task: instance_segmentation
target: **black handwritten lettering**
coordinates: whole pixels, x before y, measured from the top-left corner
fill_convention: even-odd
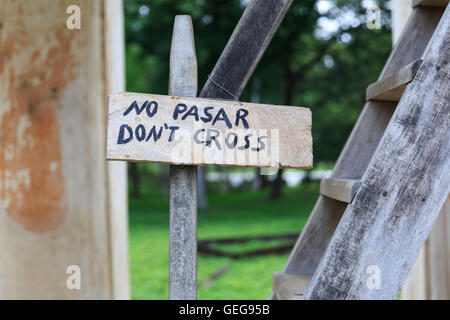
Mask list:
[[[225,141],[226,144],[229,149],[234,149],[236,146],[238,142],[238,138],[237,134],[231,132],[229,133],[228,133],[226,138]],[[229,137],[234,137],[233,141],[230,143],[229,139],[231,138]]]
[[[202,128],[202,129],[197,130],[194,134],[193,138],[196,143],[199,144],[203,144],[205,141],[199,139],[199,134],[204,132],[206,130]]]
[[[179,126],[172,126],[168,127],[171,131],[168,141],[170,142],[173,141],[175,135],[175,131],[179,129]]]
[[[261,136],[257,138],[259,145],[257,148],[251,148],[252,151],[256,151],[257,152],[261,151],[265,149],[266,145],[262,139],[268,139],[268,136]]]
[[[213,126],[218,121],[224,121],[228,128],[231,128],[232,126],[230,121],[223,108],[221,108],[218,112],[213,121],[212,124]]]
[[[133,139],[133,132],[131,127],[126,124],[122,124],[119,131],[118,139],[117,144],[125,144],[129,142]],[[127,130],[129,135],[129,137],[128,138],[124,138],[125,134],[125,130]]]
[[[160,138],[162,134],[163,127],[161,126],[158,133],[156,131],[156,126],[154,126],[150,129],[149,134],[146,139],[146,141],[149,141],[152,136],[155,142],[160,139]]]
[[[140,124],[136,127],[135,131],[135,135],[137,140],[140,141],[144,140],[146,136],[146,132],[145,127],[141,124]]]
[[[249,137],[253,136],[251,135],[253,134],[248,134],[244,136],[245,144],[245,145],[237,148],[240,150],[242,150],[249,149],[250,145]]]
[[[207,132],[207,134],[205,146],[210,146],[212,142],[213,141],[214,141],[218,150],[221,150],[221,146],[218,140],[217,139],[220,135],[220,131],[213,129],[208,129]]]
[[[138,102],[134,101],[132,103],[123,114],[123,116],[125,116],[129,114],[134,108],[137,115],[140,115],[142,112],[147,106],[149,102],[147,101],[146,100],[140,108],[139,108],[137,103]]]
[[[237,111],[236,116],[235,125],[238,126],[239,124],[239,120],[241,120],[244,126],[244,128],[248,129],[249,127],[247,120],[245,118],[249,113],[249,111],[241,108]]]
[[[182,120],[184,120],[189,116],[194,116],[196,121],[199,121],[198,109],[195,105],[191,107],[185,115],[183,115]]]
[[[181,104],[177,104],[174,111],[173,115],[173,119],[176,120],[177,120],[179,114],[183,113],[187,110],[187,106],[185,104],[179,103]]]
[[[151,101],[151,102],[147,104],[146,111],[146,112],[149,117],[153,117],[156,113],[158,109],[158,103],[155,101]],[[151,108],[152,104],[154,106],[152,110]]]
[[[201,117],[201,120],[206,123],[212,120],[212,116],[209,112],[209,110],[213,110],[215,108],[212,106],[208,106],[203,109],[203,111],[206,117]]]

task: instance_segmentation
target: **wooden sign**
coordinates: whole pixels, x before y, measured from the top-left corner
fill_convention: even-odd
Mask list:
[[[311,126],[311,113],[309,109],[300,107],[280,106],[236,102],[230,101],[131,93],[118,93],[109,96],[108,128],[107,139],[107,160],[145,161],[185,165],[202,165],[215,164],[229,166],[252,167],[310,168],[313,164]]]

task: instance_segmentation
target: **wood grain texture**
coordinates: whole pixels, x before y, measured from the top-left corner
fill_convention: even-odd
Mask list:
[[[312,155],[311,112],[308,108],[243,103],[221,100],[127,93],[110,94],[109,105],[107,158],[114,160],[147,161],[186,165],[200,165],[213,164],[248,167],[312,168]],[[147,109],[139,114],[138,108],[147,105]]]
[[[447,8],[423,56],[423,62],[415,78],[407,88],[382,139],[375,155],[362,179],[362,185],[353,202],[348,206],[334,235],[305,293],[305,299],[395,299],[450,191],[450,122],[449,85],[448,76],[450,72],[450,9]],[[368,266],[377,266],[381,272],[381,286],[377,289],[370,289],[366,284],[369,275],[367,270]]]
[[[272,288],[276,295],[279,300],[300,300],[302,297],[311,279],[312,275],[306,275],[288,274],[281,272],[275,272],[273,276]]]
[[[420,59],[409,64],[383,79],[368,86],[366,93],[366,100],[370,100],[387,101],[397,102],[400,100],[407,85],[409,83],[413,80],[416,73],[421,63]]]
[[[290,6],[293,0],[254,0],[249,3],[231,36],[224,50],[210,75],[213,80],[232,93],[234,96],[239,97],[267,47]],[[208,79],[201,92],[200,97],[211,98],[234,99],[229,94]]]
[[[197,167],[191,166],[170,166],[169,180],[170,190],[170,237],[169,244],[170,248],[169,259],[169,299],[174,300],[195,300],[197,296],[197,194],[198,190],[197,179]],[[179,15],[175,17],[171,47],[170,62],[169,94],[193,97],[197,96],[197,63],[192,22],[191,17],[186,15]]]
[[[414,8],[419,6],[423,6],[445,7],[448,5],[449,1],[450,0],[412,0],[412,5]]]
[[[320,194],[336,200],[348,203],[351,203],[359,188],[361,184],[360,180],[350,179],[339,179],[332,178],[328,179],[322,179],[320,185]]]
[[[369,101],[365,105],[334,167],[331,178],[360,179],[364,173],[393,114],[396,104],[391,102]],[[334,232],[345,209],[345,203],[340,202],[320,196],[305,226],[302,231],[286,264],[284,271],[288,273],[299,273],[308,274],[314,272]],[[442,15],[442,10],[433,8],[417,8],[413,13],[379,77],[379,81],[391,73],[421,57],[428,42],[432,35],[430,28],[434,29]]]
[[[107,182],[108,174],[104,157],[106,109],[105,80],[103,1],[44,0],[26,1],[7,0],[1,2],[0,19],[2,25],[0,41],[2,52],[0,59],[0,94],[2,101],[0,108],[0,131],[2,136],[0,144],[0,299],[112,299],[111,259],[109,238]],[[67,17],[66,8],[74,3],[82,7],[81,30],[70,30],[65,27]],[[81,272],[81,290],[66,289],[66,270],[69,265],[79,265]]]

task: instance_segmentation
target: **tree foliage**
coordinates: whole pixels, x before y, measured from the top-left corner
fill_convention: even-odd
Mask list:
[[[242,101],[258,101],[262,103],[305,106],[311,108],[313,114],[314,160],[335,162],[364,104],[365,87],[376,79],[391,49],[389,1],[383,0],[295,0],[241,97]],[[199,71],[199,91],[207,79],[245,8],[248,1],[230,0],[135,0],[125,1],[126,23],[126,41],[127,91],[167,94],[170,47],[174,16],[178,14],[189,14],[193,20]],[[373,30],[366,27],[366,7],[372,3],[378,5],[381,10],[382,23],[381,29]]]

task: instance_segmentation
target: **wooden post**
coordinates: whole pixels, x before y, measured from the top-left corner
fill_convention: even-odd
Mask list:
[[[293,0],[252,0],[248,5],[231,36],[227,44],[213,70],[208,80],[200,93],[200,97],[209,98],[234,99],[230,95],[231,92],[236,98],[240,96],[264,52],[267,47],[289,8]],[[227,92],[216,84],[226,88]],[[239,63],[235,63],[238,56],[239,58]],[[263,22],[261,17],[264,17]]]
[[[74,0],[40,0],[30,1],[2,0],[0,15],[0,46],[2,50],[0,57],[0,95],[2,103],[0,112],[0,299],[95,299],[128,298],[127,244],[123,242],[121,251],[109,241],[118,236],[126,238],[126,222],[127,212],[125,186],[122,182],[111,197],[108,193],[113,182],[126,180],[126,173],[123,166],[115,166],[114,170],[108,170],[104,154],[105,140],[106,93],[110,90],[123,90],[123,62],[115,58],[121,48],[122,36],[111,29],[118,16],[104,15],[106,1]],[[81,14],[80,29],[68,29],[66,20],[77,11],[66,13],[67,7],[77,4]],[[79,266],[81,285],[79,289],[67,285],[68,277],[77,275],[71,265]],[[105,48],[115,48],[109,66],[120,67],[114,72],[105,65]],[[118,0],[108,1],[109,9],[120,4]],[[114,281],[120,278],[123,284],[117,287]],[[123,265],[119,269],[114,265],[118,260]],[[106,40],[105,32],[111,35]],[[114,74],[114,78],[108,79],[110,74]],[[117,217],[121,222],[115,223]]]
[[[430,233],[403,287],[402,294],[402,298],[406,300],[443,299],[450,299],[450,227],[449,223],[450,219],[450,199],[447,199]],[[412,5],[411,0],[394,0],[392,4],[392,32],[393,44],[396,43],[412,11]]]
[[[170,226],[169,299],[174,300],[195,300],[197,296],[197,202],[198,182],[196,166],[179,166],[171,165],[169,182],[170,186]],[[178,96],[193,97],[197,96],[197,63],[195,49],[193,29],[191,17],[186,15],[180,15],[175,18],[172,40],[170,59],[169,94]]]
[[[210,76],[216,83],[218,83],[232,94],[239,97],[247,82],[252,74],[264,52],[289,8],[293,0],[252,0],[247,7],[214,68]],[[204,86],[200,96],[206,98],[214,98],[231,99],[232,97],[220,87],[215,84],[209,79]],[[176,279],[171,269],[170,274],[170,297],[172,300],[172,291],[181,285],[175,286],[177,282],[172,283],[172,279],[181,283],[182,279]],[[195,190],[190,190],[197,192],[197,183],[190,179],[190,186],[196,186]],[[243,63],[235,64],[235,56],[239,56]],[[193,173],[185,173],[185,177],[193,177]],[[261,15],[265,17],[264,23],[259,22]],[[190,199],[185,199],[184,203],[192,203]],[[171,184],[171,208],[172,206],[172,182]],[[193,168],[185,167],[185,170],[194,170]],[[185,210],[193,210],[188,205]],[[256,21],[258,21],[258,28],[255,28]],[[172,256],[172,237],[171,239],[171,255]],[[172,268],[172,258],[169,267]],[[185,194],[184,197],[189,197],[189,194]],[[190,297],[195,297],[192,293]],[[171,182],[173,176],[171,173]],[[196,193],[194,199],[198,196]],[[178,298],[175,295],[173,299]],[[172,79],[172,71],[170,76]]]

